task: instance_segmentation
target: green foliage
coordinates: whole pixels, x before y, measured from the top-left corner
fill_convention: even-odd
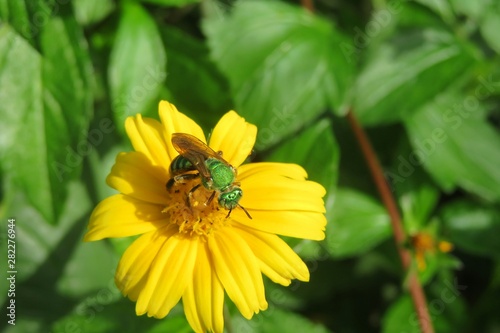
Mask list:
[[[160,88],[166,77],[166,53],[158,28],[150,14],[141,6],[132,2],[124,2],[121,9],[120,19],[110,56],[108,72],[110,93],[115,119],[118,124],[123,124],[125,119],[129,116],[151,110],[153,105],[157,104]]]
[[[457,185],[471,192],[491,200],[500,200],[500,170],[498,166],[500,162],[500,136],[497,130],[481,117],[483,113],[480,101],[475,95],[466,96],[455,94],[446,94],[422,107],[413,117],[407,118],[405,123],[414,149],[416,164],[422,164],[445,191],[452,191]]]
[[[347,38],[333,27],[331,23],[300,8],[291,6],[275,1],[243,1],[237,3],[230,17],[208,19],[204,25],[214,60],[229,80],[237,110],[251,122],[261,124],[257,144],[257,148],[266,148],[281,141],[287,135],[292,133],[326,109],[330,108],[339,114],[345,113],[348,93],[352,79],[352,65],[340,51],[340,45],[349,42]]]
[[[299,1],[227,0],[82,0],[68,1],[46,0],[0,0],[0,199],[2,263],[7,255],[7,219],[16,218],[16,251],[18,320],[15,327],[2,320],[0,330],[7,332],[192,332],[179,304],[164,321],[135,315],[134,303],[122,297],[113,282],[116,265],[131,238],[89,244],[80,242],[93,207],[114,192],[104,183],[118,152],[132,150],[124,132],[124,119],[137,113],[156,118],[159,99],[167,99],[209,131],[224,113],[232,108],[259,128],[256,148],[250,160],[298,163],[308,171],[308,177],[326,187],[326,239],[321,242],[285,239],[310,267],[312,281],[296,283],[287,288],[267,287],[268,309],[247,322],[229,302],[227,332],[334,332],[419,332],[392,234],[390,219],[376,191],[346,116],[350,109],[366,127],[399,208],[409,241],[403,245],[416,254],[413,238],[426,232],[436,243],[424,254],[425,267],[419,272],[436,332],[495,332],[500,325],[497,314],[500,296],[500,34],[500,7],[495,0],[464,0],[316,1],[314,14],[299,6]],[[437,246],[443,239],[454,244],[453,253],[442,253]],[[8,285],[1,283],[0,300],[6,308]]]
[[[329,252],[335,257],[341,257],[357,255],[365,252],[389,237],[391,232],[388,214],[380,204],[372,199],[361,193],[351,190],[340,189],[337,193],[334,204],[330,210],[332,215],[330,222],[330,227],[327,231],[327,241]]]

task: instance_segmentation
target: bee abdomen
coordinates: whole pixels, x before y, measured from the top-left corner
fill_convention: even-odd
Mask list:
[[[192,171],[196,169],[195,168],[191,162],[187,159],[181,155],[179,155],[171,162],[170,166],[170,170],[171,176],[179,175],[188,171]]]

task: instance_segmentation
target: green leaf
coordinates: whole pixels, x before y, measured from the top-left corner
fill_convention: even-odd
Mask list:
[[[403,296],[392,305],[387,311],[384,317],[383,322],[383,327],[382,332],[385,333],[399,332],[412,333],[421,333],[420,329],[418,325],[418,320],[416,317],[412,317],[413,309],[413,304],[411,298],[407,296]]]
[[[407,231],[411,233],[416,232],[424,225],[427,223],[434,208],[435,208],[439,198],[439,192],[434,185],[424,181],[417,185],[410,191],[401,194],[399,198],[400,205],[403,215],[404,221]]]
[[[155,4],[165,6],[174,6],[179,7],[187,5],[201,2],[201,0],[141,0],[142,2]]]
[[[234,332],[257,333],[282,332],[297,332],[320,333],[328,333],[329,331],[322,325],[314,323],[299,315],[291,312],[280,309],[274,305],[270,305],[267,310],[254,316],[254,318],[250,321],[239,316],[233,317],[231,322]]]
[[[48,324],[70,309],[74,301],[65,295],[59,293],[56,287],[56,282],[61,276],[73,250],[80,244],[82,232],[87,221],[90,208],[90,201],[82,183],[70,183],[68,197],[64,203],[59,224],[55,226],[50,225],[36,210],[31,207],[24,193],[13,187],[8,179],[6,189],[8,194],[5,198],[1,220],[6,221],[7,218],[15,218],[16,242],[16,289],[15,294],[16,306],[19,314],[16,319],[16,326],[22,327],[28,329],[22,331],[49,332]],[[0,295],[8,295],[5,289],[8,285],[3,282],[0,286]],[[4,227],[7,223],[2,223],[0,234],[4,235]]]
[[[170,315],[165,319],[155,325],[150,329],[144,332],[147,333],[162,333],[166,332],[185,333],[192,333],[193,331],[189,324],[184,316],[180,315],[174,316]]]
[[[477,95],[462,96],[457,93],[446,93],[421,108],[411,117],[406,120],[405,124],[414,150],[408,160],[416,167],[422,164],[440,186],[447,191],[451,191],[457,186],[490,200],[500,200],[500,151],[500,136],[497,131],[482,119],[482,107]]]
[[[480,30],[483,37],[487,42],[491,48],[500,54],[500,38],[497,31],[500,31],[500,7],[497,3],[497,6],[492,7],[486,12],[484,17],[480,25]]]
[[[73,4],[76,18],[78,22],[82,25],[90,25],[96,23],[100,21],[112,12],[115,7],[113,0],[72,0]]]
[[[139,113],[155,110],[156,113],[160,89],[166,77],[166,55],[159,31],[154,21],[146,11],[140,5],[133,2],[124,2],[119,25],[110,57],[108,73],[112,103],[116,123],[121,126],[127,117]]]
[[[77,305],[70,314],[57,321],[53,326],[51,332],[57,333],[62,332],[96,333],[117,332],[129,333],[144,332],[148,333],[169,332],[192,332],[186,320],[182,314],[182,308],[178,305],[171,310],[167,318],[160,321],[146,316],[136,316],[134,307],[135,303],[122,297],[117,293],[113,293],[106,289],[104,289],[90,295]]]
[[[53,17],[45,23],[40,35],[40,52],[34,49],[8,26],[4,25],[0,32],[5,37],[0,39],[0,62],[2,66],[0,70],[0,84],[3,88],[0,93],[2,104],[0,108],[4,116],[0,129],[5,138],[0,144],[0,156],[10,156],[2,159],[4,172],[11,174],[17,185],[25,191],[32,205],[38,209],[49,223],[56,223],[61,209],[61,203],[65,201],[67,182],[79,174],[83,158],[92,148],[85,137],[92,105],[91,84],[91,66],[82,32],[72,18]]]
[[[450,1],[446,0],[415,0],[418,2],[426,6],[431,9],[442,17],[443,19],[444,20],[448,22],[452,22],[454,18],[454,16],[450,3]]]
[[[464,325],[466,319],[470,314],[465,305],[465,301],[464,297],[469,290],[469,286],[458,280],[450,271],[445,270],[437,276],[433,283],[426,288],[427,307],[435,332],[452,333],[459,331]],[[405,294],[395,301],[387,311],[383,319],[382,332],[392,333],[393,332],[420,332],[418,319],[414,309],[414,304],[409,294]]]
[[[48,5],[47,1],[40,0],[32,1],[21,0],[17,1],[0,0],[0,18],[4,21],[9,23],[17,32],[21,36],[29,42],[34,47],[37,43],[36,41],[40,33],[49,20],[52,14],[57,14],[61,8],[58,1]]]
[[[200,41],[179,30],[172,27],[168,27],[161,30],[162,35],[169,58],[167,68],[168,76],[166,82],[166,86],[172,94],[170,101],[180,110],[200,123],[206,128],[212,128],[218,119],[232,107],[231,97],[228,93],[228,83],[209,58],[208,48]]]
[[[486,12],[489,6],[488,5],[489,0],[478,0],[474,1],[466,0],[450,0],[450,3],[456,13],[469,16],[477,20]]]
[[[341,51],[341,43],[350,44],[329,22],[298,7],[279,2],[259,1],[245,1],[237,3],[231,16],[225,19],[205,21],[205,29],[213,58],[219,67],[229,80],[235,101],[237,111],[259,127],[257,147],[262,148],[268,147],[282,140],[284,136],[295,131],[327,108],[333,108],[337,114],[345,113],[352,78],[353,68]]]
[[[20,244],[16,252],[16,263],[18,267],[18,282],[26,280],[39,270],[41,265],[46,265],[45,273],[53,279],[64,263],[63,259],[68,255],[67,251],[73,248],[80,241],[82,226],[87,223],[87,216],[83,215],[90,211],[90,201],[81,183],[71,183],[69,187],[69,194],[66,201],[62,203],[63,208],[59,225],[55,226],[48,224],[40,214],[30,206],[24,193],[15,188],[11,182],[7,179],[7,189],[9,193],[5,199],[4,204],[5,209],[2,213],[2,219],[16,218],[16,242]],[[69,247],[62,249],[57,247],[63,243]],[[70,246],[65,241],[73,242]]]
[[[441,213],[445,228],[452,243],[465,251],[479,255],[499,259],[500,257],[500,243],[497,238],[500,233],[500,211],[498,208],[475,204],[471,202],[462,200],[454,202],[445,206]]]
[[[109,289],[113,292],[119,294],[118,290],[115,286],[114,275],[118,262],[118,258],[109,244],[105,242],[79,242],[78,246],[65,266],[62,274],[57,283],[57,289],[60,293],[73,298],[82,297],[100,288],[105,288]]]
[[[374,200],[366,195],[356,191],[347,189],[338,189],[333,206],[331,210],[332,217],[329,221],[326,232],[326,241],[328,249],[332,256],[339,257],[345,257],[357,255],[367,251],[386,239],[391,235],[391,229],[389,217],[384,207]]]
[[[354,104],[354,109],[361,122],[367,125],[373,125],[394,122],[408,117],[420,107],[462,76],[467,73],[473,62],[472,58],[469,52],[455,37],[444,31],[433,28],[422,27],[401,32],[374,50],[357,80]]]
[[[392,189],[397,195],[400,207],[402,212],[404,225],[406,230],[409,234],[413,234],[421,230],[427,223],[431,217],[431,215],[438,202],[439,196],[439,191],[432,181],[422,168],[411,163],[413,151],[408,141],[405,139],[396,152],[397,158],[395,158],[391,169],[385,172],[386,177],[392,186]]]
[[[436,332],[445,333],[450,333],[457,332],[457,327],[460,327],[460,323],[466,314],[464,310],[464,306],[463,301],[457,296],[461,293],[452,290],[452,282],[448,281],[439,291],[442,293],[432,297],[428,297],[428,309],[432,322],[433,326]],[[408,333],[419,333],[421,332],[417,315],[414,310],[413,300],[408,295],[404,295],[397,300],[387,311],[383,319],[382,330],[383,333],[403,332]]]
[[[270,161],[290,163],[295,163],[300,165],[306,169],[309,179],[319,182],[329,191],[334,191],[338,176],[338,167],[340,156],[340,151],[331,128],[331,122],[327,119],[322,119],[302,132],[297,136],[289,140],[272,151],[270,155],[266,156],[265,160]]]

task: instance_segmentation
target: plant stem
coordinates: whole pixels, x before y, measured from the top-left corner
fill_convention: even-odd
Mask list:
[[[394,238],[404,270],[408,273],[408,286],[418,318],[422,333],[434,333],[433,325],[428,312],[426,297],[416,273],[410,269],[411,261],[411,253],[403,246],[406,240],[406,235],[403,229],[401,218],[397,205],[387,182],[384,176],[382,168],[371,144],[364,130],[360,125],[351,109],[346,116],[348,120],[365,158],[376,186],[390,217]],[[312,13],[315,9],[313,0],[301,0],[301,5]]]
[[[301,6],[305,8],[311,12],[314,12],[314,5],[313,0],[301,0]]]
[[[394,238],[404,270],[408,273],[408,288],[413,301],[420,325],[422,333],[434,333],[434,329],[429,314],[425,295],[416,273],[410,269],[411,259],[411,253],[403,246],[406,240],[406,235],[403,228],[400,214],[394,198],[387,182],[384,176],[382,168],[369,139],[353,113],[351,109],[346,116],[348,120],[361,149],[375,183],[376,187],[389,214],[393,231]]]

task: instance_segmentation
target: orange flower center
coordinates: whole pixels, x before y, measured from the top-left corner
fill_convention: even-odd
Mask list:
[[[173,184],[169,191],[170,196],[169,201],[166,207],[162,212],[168,214],[168,218],[171,224],[177,225],[180,234],[192,236],[208,236],[219,228],[229,224],[231,220],[226,218],[228,212],[224,209],[219,207],[217,192],[210,201],[213,192],[202,186],[200,179],[196,178],[197,179],[181,181]]]

